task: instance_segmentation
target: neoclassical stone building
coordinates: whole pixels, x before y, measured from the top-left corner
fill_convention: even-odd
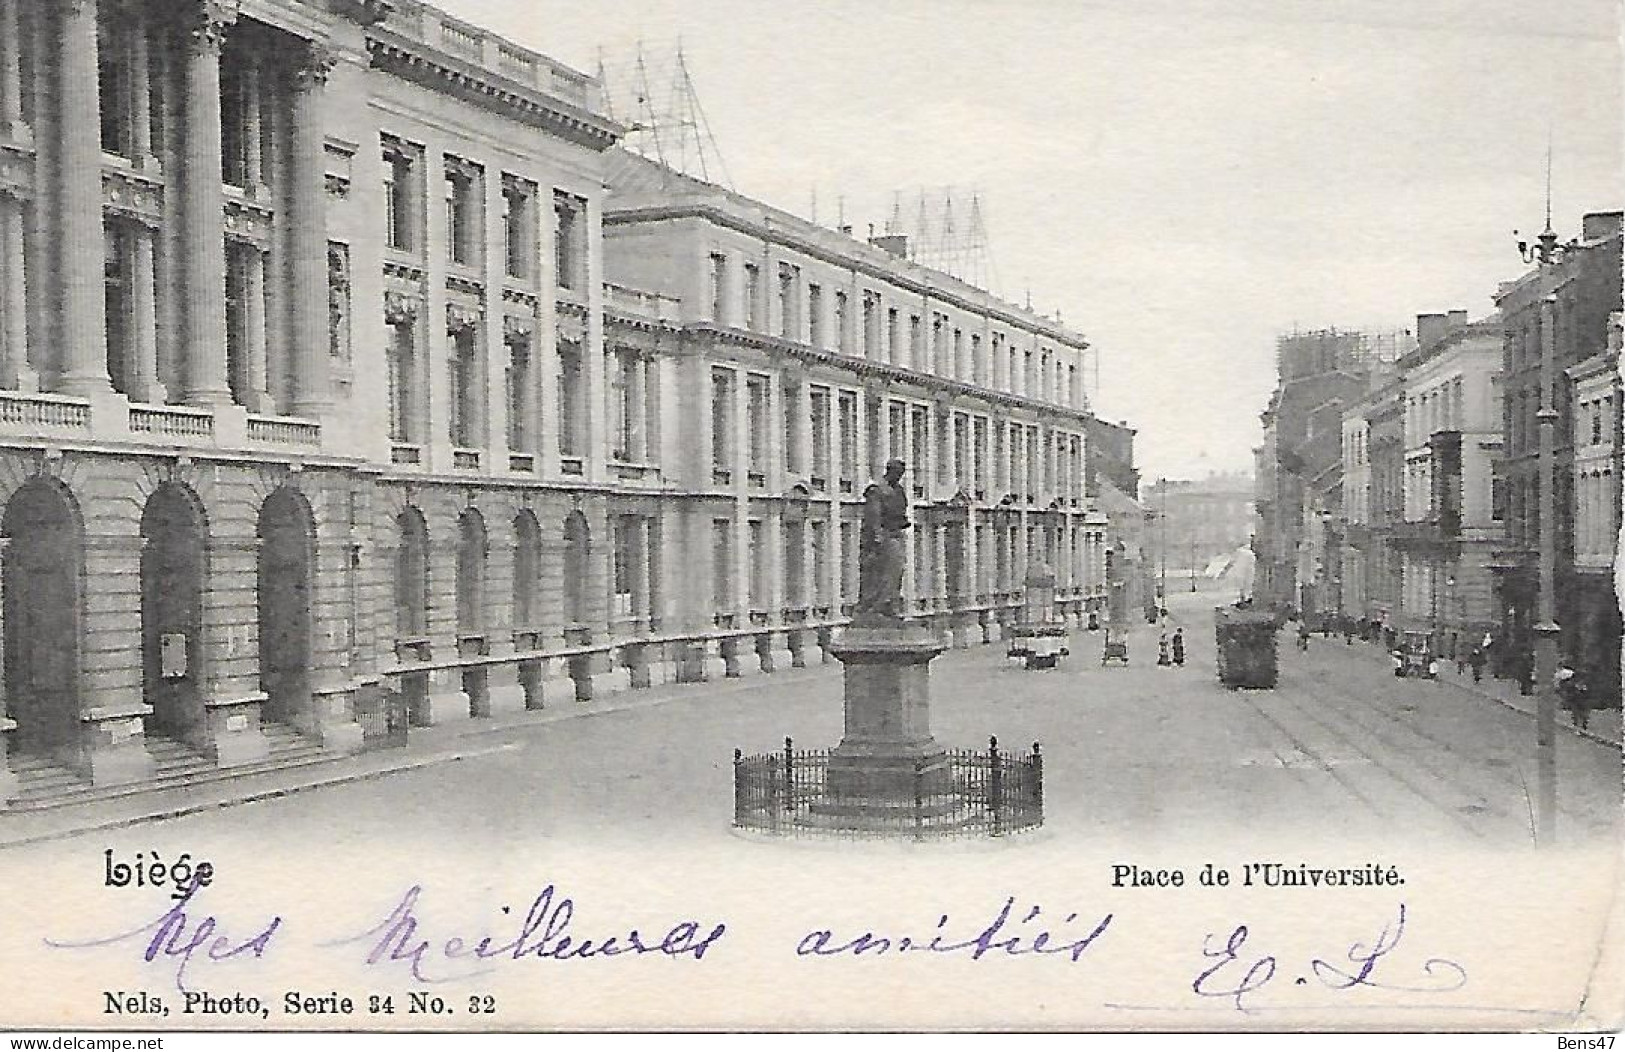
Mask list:
[[[25,806],[131,781],[175,782],[361,749],[383,732],[382,699],[402,696],[416,725],[564,704],[656,681],[768,671],[813,660],[855,593],[853,519],[867,478],[887,454],[910,461],[920,523],[910,581],[914,610],[967,642],[992,638],[1034,558],[1057,567],[1067,612],[1099,595],[1105,528],[1083,497],[1082,339],[1053,323],[856,241],[729,195],[708,211],[671,201],[672,216],[621,153],[592,79],[414,0],[0,0],[0,552],[3,563],[0,801]],[[641,231],[666,248],[653,268],[632,249]]]

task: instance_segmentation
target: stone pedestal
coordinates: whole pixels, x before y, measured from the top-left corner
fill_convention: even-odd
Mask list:
[[[932,738],[929,728],[928,663],[945,650],[941,636],[925,628],[883,618],[858,619],[835,640],[830,652],[844,665],[844,736],[830,754],[826,800],[816,808],[822,814],[861,822],[866,819],[891,822],[916,812],[916,801],[946,792],[952,782],[945,752]],[[927,811],[949,806],[925,802]]]

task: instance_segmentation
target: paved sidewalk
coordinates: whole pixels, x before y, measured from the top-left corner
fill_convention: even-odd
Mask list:
[[[1470,670],[1457,674],[1454,661],[1441,660],[1438,681],[1498,703],[1533,719],[1536,715],[1537,699],[1535,695],[1522,695],[1516,682],[1491,676],[1486,672],[1479,682],[1474,681]],[[1559,707],[1556,722],[1561,729],[1604,744],[1618,746],[1622,744],[1621,709],[1590,710],[1586,729],[1574,725],[1568,711]],[[1355,652],[1386,662],[1388,658],[1385,652],[1374,644],[1356,639],[1351,648]]]
[[[644,709],[699,695],[721,696],[839,673],[838,662],[779,672],[696,684],[668,684],[615,692],[588,703],[559,703],[547,709],[515,712],[490,718],[464,718],[433,727],[412,727],[407,746],[348,755],[339,754],[315,763],[158,790],[143,790],[136,784],[127,795],[35,811],[0,813],[0,847],[60,839],[89,831],[120,827],[285,796],[307,790],[368,780],[518,748],[520,743],[500,738],[557,723]]]

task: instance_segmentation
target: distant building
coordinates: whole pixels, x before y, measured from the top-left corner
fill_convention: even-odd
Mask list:
[[[1283,335],[1277,342],[1278,385],[1261,417],[1266,443],[1255,451],[1257,592],[1258,601],[1310,610],[1325,609],[1338,592],[1334,578],[1342,557],[1325,550],[1311,556],[1303,551],[1306,543],[1323,550],[1329,539],[1317,534],[1331,525],[1324,517],[1341,498],[1343,408],[1364,395],[1377,377],[1415,343],[1408,334],[1357,332],[1329,329]],[[1311,503],[1316,504],[1316,515],[1305,515]]]
[[[1147,487],[1145,506],[1156,517],[1153,532],[1160,567],[1165,566],[1168,577],[1193,580],[1217,557],[1226,556],[1249,541],[1254,525],[1254,478],[1244,472],[1212,473],[1199,480],[1158,480]]]

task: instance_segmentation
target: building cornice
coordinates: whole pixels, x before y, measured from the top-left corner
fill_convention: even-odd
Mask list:
[[[765,334],[704,322],[685,324],[684,331],[692,341],[710,340],[716,343],[749,348],[790,358],[807,365],[826,365],[849,372],[860,378],[885,383],[907,384],[1003,406],[1028,410],[1043,418],[1076,423],[1080,427],[1096,419],[1090,410],[1062,406],[884,363],[842,355],[836,352]]]
[[[1031,335],[1040,336],[1080,352],[1091,346],[1083,336],[1037,315],[1029,314],[1000,301],[991,293],[966,285],[964,290],[956,290],[888,265],[879,260],[861,258],[869,247],[853,240],[854,251],[842,252],[802,234],[787,224],[761,222],[738,214],[710,201],[688,201],[619,207],[607,202],[601,219],[604,228],[685,219],[699,219],[789,248],[832,266],[851,270],[907,291],[995,319]],[[960,283],[949,274],[941,277]]]
[[[478,66],[375,25],[367,31],[367,48],[373,68],[463,100],[598,152],[612,146],[623,134],[621,125]]]

